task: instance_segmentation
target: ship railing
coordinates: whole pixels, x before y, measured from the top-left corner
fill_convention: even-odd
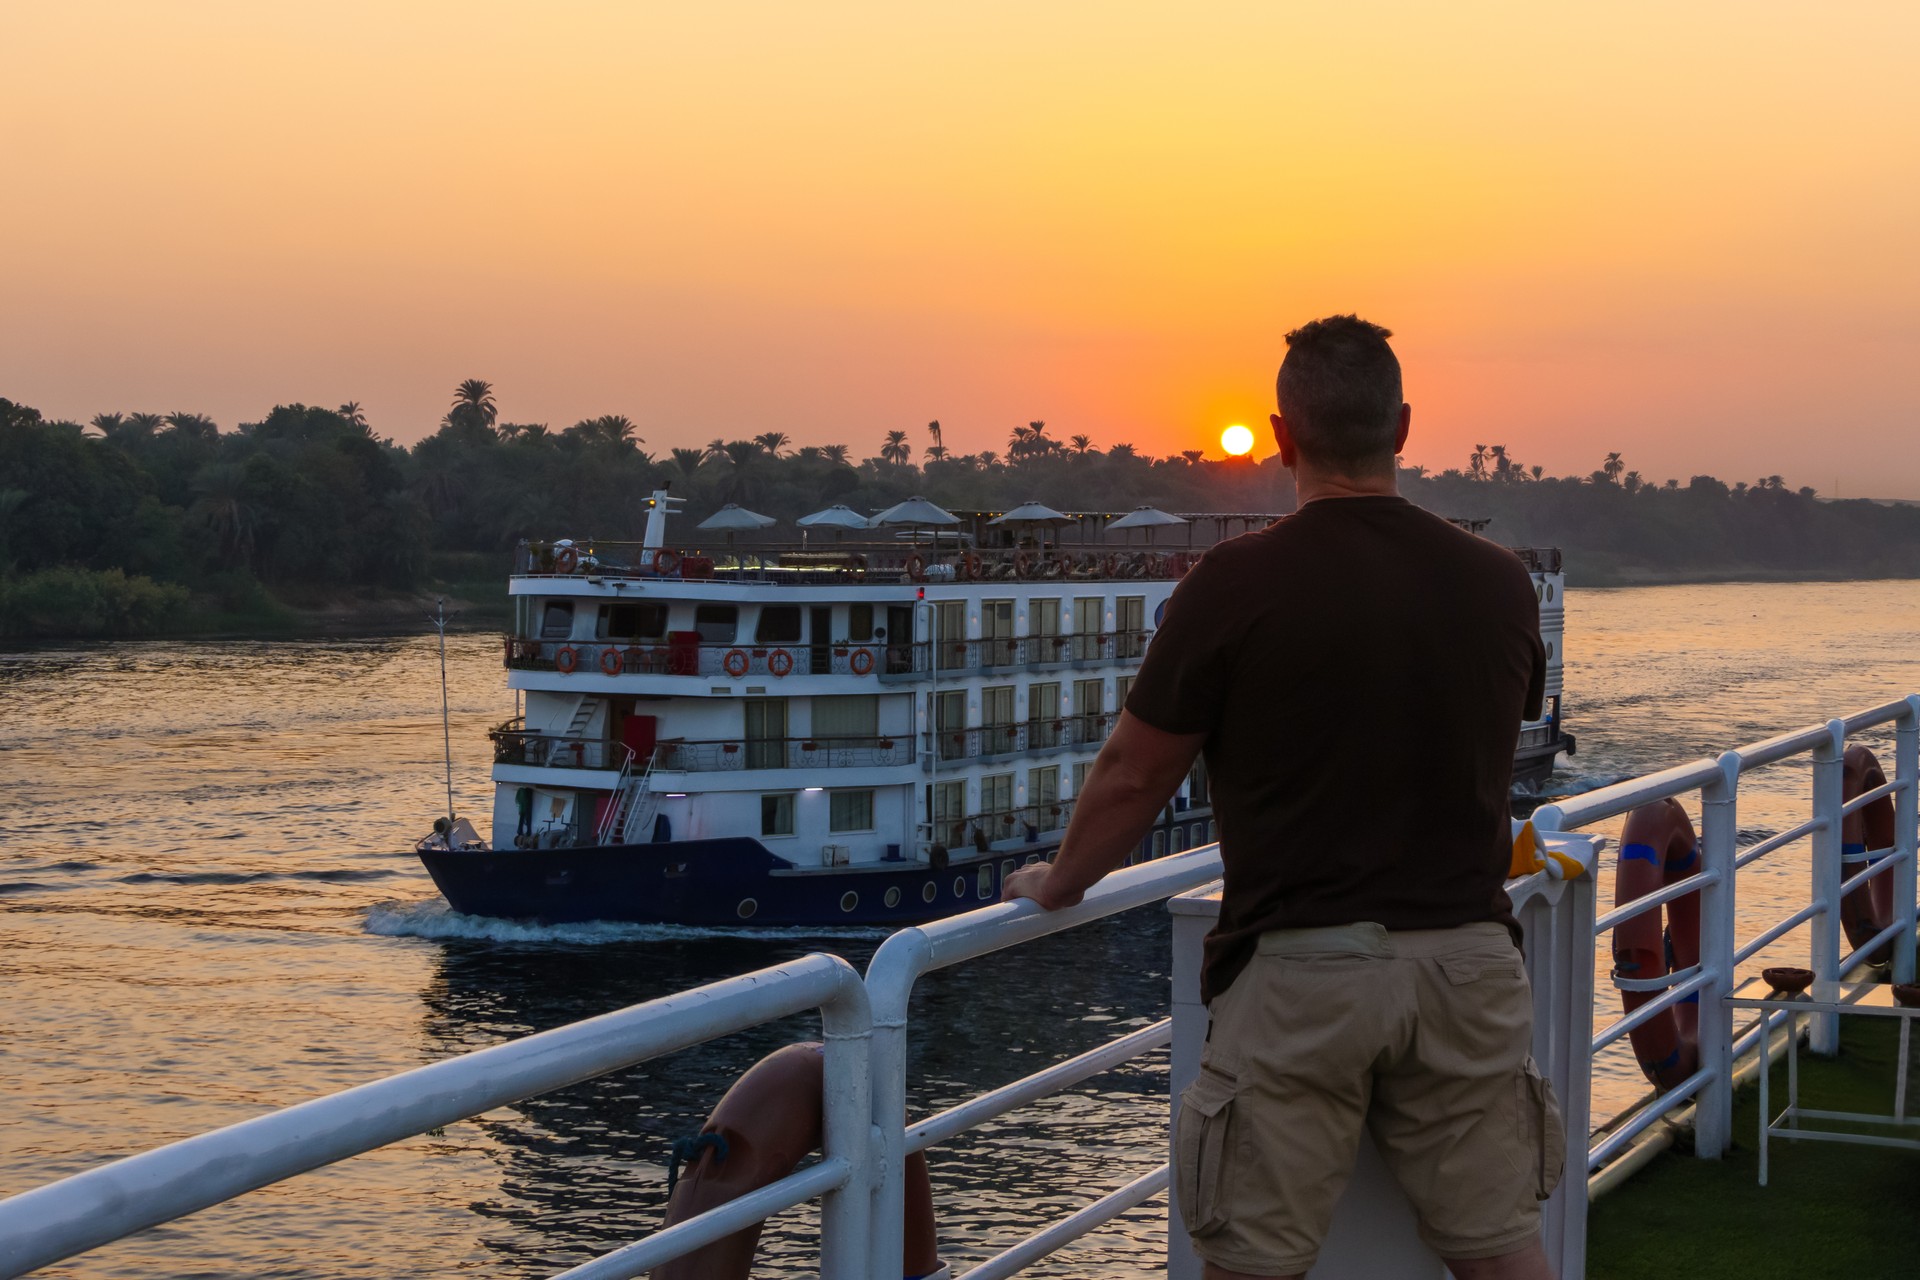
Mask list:
[[[851,540],[810,543],[759,540],[728,545],[683,544],[657,552],[633,541],[575,541],[570,569],[555,543],[524,543],[515,550],[514,576],[633,580],[718,580],[789,585],[978,582],[1055,582],[1178,579],[1203,550],[1093,543],[1024,547],[955,546],[949,539],[934,543]]]
[[[1655,1124],[1691,1105],[1695,1151],[1711,1159],[1726,1151],[1730,1135],[1735,1060],[1768,1038],[1781,1013],[1736,1030],[1724,999],[1763,952],[1804,929],[1807,966],[1819,981],[1840,980],[1883,947],[1890,947],[1891,980],[1911,983],[1915,970],[1917,779],[1920,775],[1920,695],[1913,695],[1649,775],[1567,798],[1535,810],[1532,821],[1541,832],[1579,832],[1658,800],[1678,799],[1698,813],[1701,863],[1695,874],[1595,918],[1588,933],[1597,945],[1622,923],[1696,891],[1701,897],[1700,961],[1663,978],[1614,981],[1618,987],[1661,993],[1629,1014],[1613,1017],[1617,1004],[1584,1008],[1591,1030],[1590,1053],[1598,1053],[1667,1009],[1698,997],[1699,1067],[1693,1074],[1620,1118],[1586,1153],[1589,1172],[1619,1157]],[[1737,929],[1741,884],[1763,874],[1746,869],[1802,841],[1808,845],[1809,889],[1796,908],[1743,940]],[[1789,762],[1809,766],[1806,819],[1741,847],[1740,798],[1743,778]],[[1849,876],[1842,840],[1843,818],[1882,797],[1892,797],[1896,811],[1891,849],[1870,851],[1863,869]],[[1881,741],[1892,729],[1893,781],[1849,801],[1843,799],[1844,756],[1849,743],[1878,729]],[[1842,918],[1842,899],[1883,875],[1893,880],[1894,919],[1876,935],[1847,951]],[[1806,1017],[1810,1046],[1818,1053],[1838,1051],[1837,1019],[1830,1014]],[[1776,872],[1759,892],[1779,893]]]
[[[631,766],[635,753],[623,743],[565,735],[529,732],[521,730],[494,730],[488,735],[493,744],[495,764],[601,771],[625,771]]]
[[[999,670],[1105,665],[1142,659],[1153,634],[1151,630],[1127,630],[1110,632],[1057,634],[1040,636],[933,640],[889,647],[889,661],[882,670],[883,678],[924,677],[928,672],[943,673],[991,672]]]
[[[1027,755],[1042,751],[1096,745],[1107,740],[1118,713],[1099,713],[952,729],[933,730],[922,735],[924,752],[945,761]]]
[[[652,768],[664,772],[719,772],[765,769],[789,769],[887,767],[912,764],[917,756],[911,733],[895,735],[703,740],[665,740],[656,744]]]
[[[1009,841],[1032,844],[1045,835],[1064,831],[1071,819],[1075,803],[1071,797],[1002,810],[987,810],[959,817],[940,817],[933,822],[919,824],[918,832],[925,849],[937,845],[949,850],[960,850]]]
[[[844,959],[816,954],[449,1059],[96,1167],[0,1202],[0,1277],[17,1276],[286,1179],[466,1119],[798,1013],[820,1010],[825,1045],[823,1158],[814,1165],[564,1272],[570,1280],[631,1278],[804,1202],[821,1199],[821,1274],[832,1277],[865,1276],[870,1255],[869,1216],[875,1146],[870,1089],[871,1013],[867,987]]]

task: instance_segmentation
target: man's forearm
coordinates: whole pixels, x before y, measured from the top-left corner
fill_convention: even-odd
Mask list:
[[[1179,783],[1177,775],[1171,783],[1144,775],[1124,761],[1099,761],[1089,775],[1084,789],[1076,798],[1075,810],[1048,880],[1049,896],[1075,899],[1113,870],[1142,842]]]

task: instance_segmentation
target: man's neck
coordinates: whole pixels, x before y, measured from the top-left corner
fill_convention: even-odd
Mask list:
[[[1374,496],[1398,496],[1397,475],[1392,471],[1377,475],[1353,476],[1323,472],[1296,466],[1294,474],[1298,507],[1303,507],[1312,502],[1327,499]]]

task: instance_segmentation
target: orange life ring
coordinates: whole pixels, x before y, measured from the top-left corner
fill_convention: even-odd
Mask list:
[[[728,651],[723,660],[723,668],[729,676],[737,678],[745,675],[749,669],[750,661],[747,654],[741,650],[737,648]]]
[[[981,564],[980,557],[974,552],[965,552],[961,559],[961,568],[963,577],[969,581],[977,580],[980,576]]]
[[[672,576],[678,571],[681,562],[678,554],[670,549],[658,549],[653,552],[652,561],[653,572],[660,576]]]
[[[866,648],[858,648],[853,651],[849,661],[849,668],[853,674],[864,676],[872,671],[874,664],[874,657],[872,651]]]
[[[557,573],[570,574],[577,569],[579,562],[579,553],[576,548],[569,546],[558,549],[554,554],[554,567]]]
[[[1668,985],[1658,980],[1700,964],[1700,896],[1697,891],[1665,904],[1665,931],[1660,907],[1652,908],[1613,927],[1613,976],[1627,1014],[1657,998]],[[1615,906],[1629,903],[1693,875],[1700,870],[1700,846],[1685,808],[1667,799],[1642,806],[1628,814],[1616,867]],[[1628,1033],[1642,1073],[1659,1088],[1670,1088],[1685,1082],[1698,1068],[1698,996],[1667,1009]]]
[[[914,582],[925,582],[925,561],[920,555],[916,554],[908,558],[905,565],[905,571],[909,579]]]
[[[1892,796],[1884,796],[1844,817],[1842,827],[1843,878],[1850,879],[1891,853],[1895,842],[1895,811]],[[1885,871],[1843,896],[1840,919],[1850,948],[1858,949],[1893,923],[1893,876]],[[1874,753],[1865,746],[1856,745],[1846,748],[1843,770],[1843,800],[1848,801],[1886,784],[1887,779]],[[1873,963],[1883,963],[1888,957],[1888,943],[1868,959]]]
[[[1119,559],[1117,554],[1109,553],[1105,557],[1101,565],[1104,575],[1108,577],[1114,577],[1118,576]]]
[[[562,674],[570,674],[577,668],[579,655],[577,649],[570,645],[562,645],[555,653],[555,667]]]
[[[1013,560],[1013,569],[1016,576],[1022,578],[1031,577],[1032,562],[1026,551],[1016,551]]]
[[[608,646],[602,650],[599,659],[599,667],[606,676],[618,676],[624,668],[624,660],[621,650],[613,646]]]
[[[769,672],[776,677],[784,677],[793,671],[794,661],[792,656],[786,649],[774,649],[768,657],[767,662]]]

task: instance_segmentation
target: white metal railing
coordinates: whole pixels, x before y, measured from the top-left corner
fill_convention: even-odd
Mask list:
[[[843,959],[816,954],[542,1033],[462,1055],[113,1162],[0,1201],[0,1277],[12,1277],[310,1170],[500,1107],[795,1013],[820,1009],[825,1031],[824,1157],[818,1164],[565,1273],[594,1280],[632,1277],[799,1203],[822,1197],[822,1269],[829,1276],[860,1275],[865,1256],[872,1154],[869,1082],[870,1012],[865,985]]]
[[[1618,924],[1689,893],[1701,894],[1700,962],[1666,977],[1616,982],[1623,989],[1661,991],[1653,1000],[1593,1031],[1589,1050],[1595,1054],[1689,997],[1698,996],[1699,1066],[1689,1078],[1657,1095],[1594,1143],[1586,1155],[1590,1172],[1625,1152],[1647,1129],[1691,1102],[1694,1107],[1695,1151],[1708,1159],[1724,1153],[1730,1135],[1734,1061],[1761,1041],[1765,1020],[1736,1033],[1723,998],[1733,989],[1738,968],[1803,926],[1808,930],[1808,964],[1818,979],[1838,979],[1881,946],[1891,943],[1893,980],[1912,982],[1915,966],[1917,800],[1920,796],[1920,694],[1853,714],[1544,806],[1532,815],[1541,832],[1574,832],[1659,800],[1698,795],[1702,860],[1694,875],[1594,918],[1587,938],[1594,943]],[[1743,776],[1803,756],[1811,762],[1810,817],[1741,851],[1738,846],[1740,784]],[[1738,937],[1740,871],[1800,841],[1809,841],[1810,886],[1804,902],[1744,940]],[[1889,724],[1895,733],[1893,781],[1843,802],[1843,761],[1849,738]],[[1894,844],[1849,879],[1841,839],[1844,817],[1885,796],[1895,801]],[[1881,875],[1893,877],[1894,918],[1873,939],[1843,955],[1841,905],[1847,895]],[[1835,1018],[1808,1018],[1810,1043],[1820,1053],[1838,1049]]]

